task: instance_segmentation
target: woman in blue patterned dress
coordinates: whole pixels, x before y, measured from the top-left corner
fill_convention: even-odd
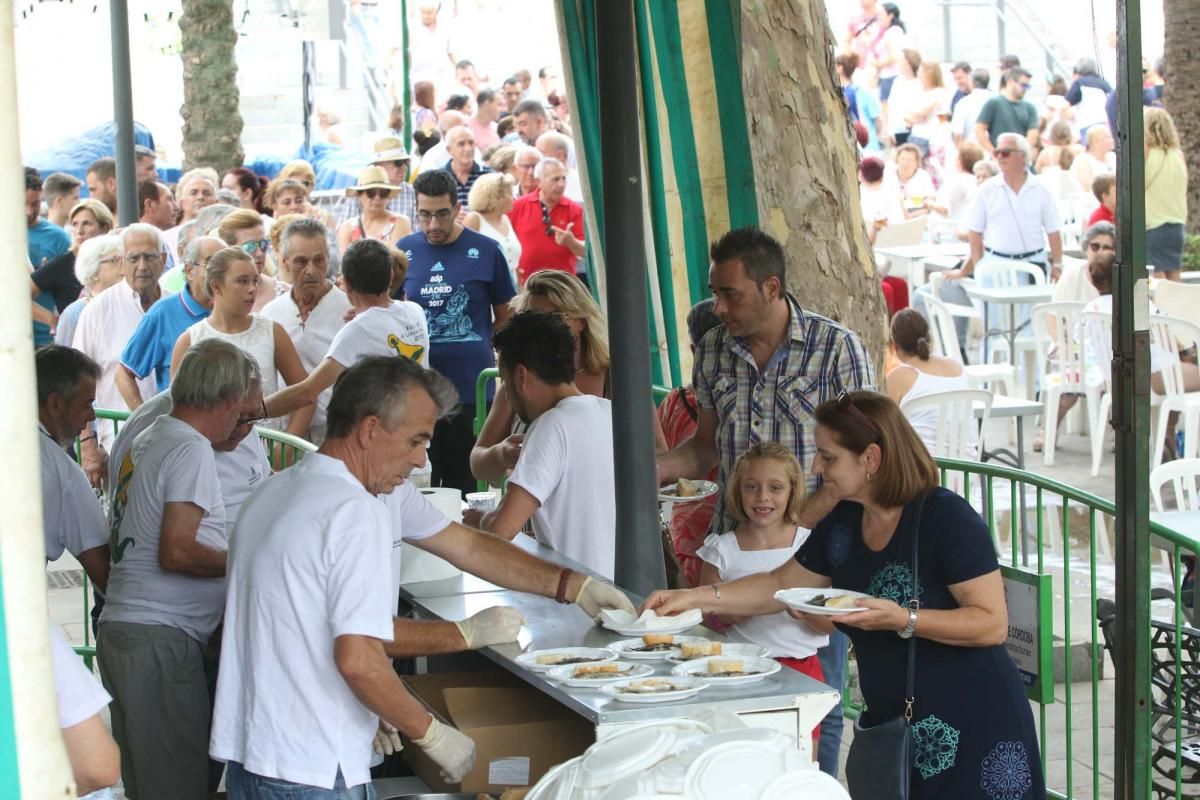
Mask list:
[[[912,797],[924,800],[1041,800],[1045,793],[1036,729],[1019,673],[1004,648],[1008,626],[1003,588],[993,543],[982,519],[962,498],[937,486],[937,470],[926,449],[894,402],[875,392],[855,392],[817,407],[815,436],[817,451],[812,470],[841,502],[814,530],[793,560],[775,571],[716,586],[652,594],[644,606],[671,615],[696,607],[708,614],[739,616],[777,613],[783,606],[772,597],[778,589],[805,587],[849,589],[872,595],[857,602],[864,610],[838,617],[839,627],[851,637],[858,659],[861,688],[867,707],[862,724],[872,726],[904,713],[907,634],[917,639],[915,693],[912,718],[915,750]],[[919,536],[919,610],[909,612],[914,518],[921,495],[925,497]]]

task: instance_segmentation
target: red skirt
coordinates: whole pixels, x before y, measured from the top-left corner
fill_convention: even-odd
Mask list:
[[[781,657],[774,659],[784,666],[806,675],[820,682],[824,682],[823,671],[818,656],[814,655],[800,659],[785,657]],[[812,734],[814,761],[819,744],[820,724],[812,730]]]

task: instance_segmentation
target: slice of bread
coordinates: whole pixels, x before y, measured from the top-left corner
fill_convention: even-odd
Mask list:
[[[720,642],[704,641],[705,642],[685,643],[681,644],[681,654],[684,659],[691,659],[705,656],[720,655],[722,652]]]
[[[744,672],[744,661],[737,659],[714,659],[708,662],[708,674],[731,673],[739,673]]]
[[[574,677],[579,677],[598,674],[609,673],[620,673],[621,670],[618,664],[612,663],[604,663],[600,664],[583,665],[576,668],[574,672]]]
[[[851,596],[847,596],[843,595],[830,598],[825,602],[825,607],[843,609],[852,608],[856,608],[858,598]]]
[[[672,644],[675,636],[666,634],[646,634],[641,637],[644,645],[649,646],[663,644]]]
[[[681,478],[677,480],[676,495],[682,498],[698,496],[698,488],[696,483],[687,479]]]
[[[550,666],[558,664],[567,658],[567,656],[560,654],[550,654],[546,655],[541,655],[537,657],[537,664],[542,665]]]

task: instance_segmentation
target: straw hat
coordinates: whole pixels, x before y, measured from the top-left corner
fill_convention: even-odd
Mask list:
[[[410,156],[401,140],[395,137],[384,137],[376,141],[373,148],[374,152],[373,165],[386,162],[410,160]]]
[[[382,167],[376,166],[367,166],[359,174],[357,186],[346,188],[347,195],[353,197],[359,192],[371,189],[385,189],[393,196],[399,191],[400,187],[393,185],[388,182],[386,173]]]

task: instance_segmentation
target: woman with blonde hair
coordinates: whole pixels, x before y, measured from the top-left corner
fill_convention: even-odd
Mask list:
[[[254,311],[258,311],[277,296],[286,292],[290,287],[267,274],[267,254],[270,244],[265,235],[265,228],[261,214],[251,209],[239,209],[224,217],[216,229],[217,236],[229,246],[241,249],[253,262],[258,272],[259,284]]]
[[[212,254],[205,266],[206,287],[212,299],[212,311],[209,317],[194,324],[176,340],[171,362],[171,376],[176,375],[181,361],[192,344],[211,338],[223,339],[233,344],[254,358],[261,372],[263,396],[279,390],[278,379],[280,375],[289,386],[306,379],[307,374],[293,343],[281,325],[254,312],[258,306],[256,296],[260,290],[259,271],[250,254],[241,248],[229,247]],[[294,412],[288,419],[287,432],[303,437],[308,432],[315,406],[311,404]],[[272,427],[281,427],[276,419],[257,423]]]
[[[508,216],[513,207],[515,180],[509,175],[499,171],[479,176],[469,193],[468,205],[471,210],[464,219],[464,226],[497,241],[506,260],[515,286],[517,282],[517,268],[522,250],[521,242],[516,235]]]
[[[1153,267],[1155,276],[1178,281],[1182,264],[1187,214],[1187,169],[1177,130],[1169,113],[1163,109],[1147,107],[1144,112],[1146,262]]]
[[[69,212],[68,221],[74,240],[69,250],[39,265],[35,265],[35,270],[30,274],[32,298],[36,299],[41,292],[47,292],[53,297],[56,309],[60,313],[77,300],[84,287],[76,277],[75,265],[80,246],[88,240],[111,233],[115,221],[107,206],[95,199],[87,198],[74,205]]]
[[[1062,121],[1056,121],[1051,124],[1049,128],[1048,144],[1044,146],[1038,157],[1034,168],[1036,173],[1041,174],[1046,170],[1056,167],[1063,171],[1070,170],[1075,158],[1083,152],[1083,147],[1077,143],[1077,138],[1069,123]]]

